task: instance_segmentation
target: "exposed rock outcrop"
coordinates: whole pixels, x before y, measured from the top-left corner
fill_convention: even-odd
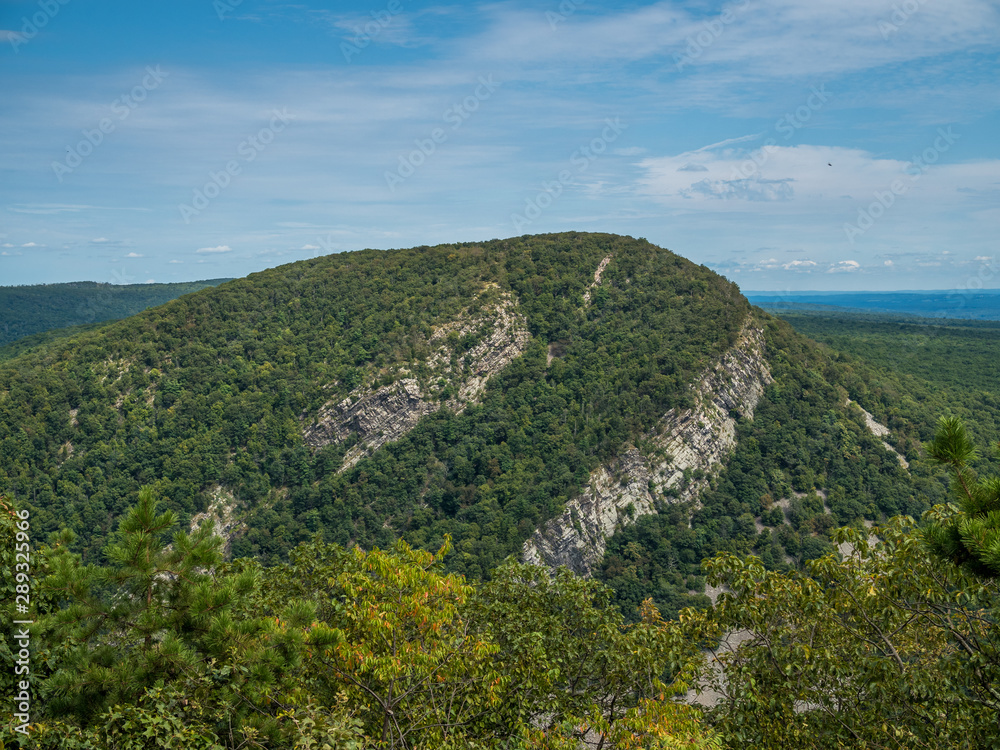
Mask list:
[[[223,538],[223,555],[228,558],[230,550],[232,539],[246,530],[246,524],[241,521],[237,515],[238,502],[232,494],[218,486],[212,493],[212,499],[206,512],[195,515],[191,520],[190,531],[195,531],[201,524],[206,522],[212,525],[213,535]]]
[[[428,341],[434,347],[424,363],[410,363],[399,371],[408,375],[418,370],[430,373],[421,379],[410,376],[376,389],[369,386],[358,388],[345,399],[323,406],[313,423],[304,429],[304,440],[314,448],[342,442],[355,434],[359,442],[346,453],[341,472],[387,443],[403,438],[425,416],[445,406],[458,413],[479,398],[490,379],[526,350],[530,338],[526,320],[509,294],[505,294],[494,304],[482,307],[475,315],[465,315],[436,329]],[[458,357],[457,347],[460,338],[472,334],[480,340],[465,353]]]
[[[588,287],[583,296],[585,305],[589,305],[591,298],[591,290],[598,286],[601,281],[601,277],[604,271],[612,259],[612,255],[607,255],[600,263],[595,271],[593,282]]]
[[[708,483],[710,474],[736,446],[736,416],[751,418],[765,388],[772,380],[765,358],[762,330],[748,323],[741,332],[736,343],[692,385],[696,404],[695,408],[669,411],[647,438],[653,448],[644,454],[633,447],[613,462],[594,471],[582,494],[569,502],[561,515],[549,521],[525,543],[522,558],[527,562],[554,568],[565,564],[579,575],[590,576],[603,556],[607,541],[620,525],[627,525],[640,516],[656,512],[657,501],[678,502],[697,498]]]
[[[849,408],[852,404],[861,411],[869,430],[875,437],[880,438],[882,444],[885,449],[895,455],[900,464],[903,468],[908,470],[909,464],[905,457],[899,453],[896,449],[887,442],[884,438],[888,436],[891,432],[889,428],[876,421],[874,416],[851,399],[847,399],[846,406]]]

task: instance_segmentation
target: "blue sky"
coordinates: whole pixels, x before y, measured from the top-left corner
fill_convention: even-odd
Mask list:
[[[70,0],[0,1],[0,285],[89,280],[129,283],[235,276],[328,252],[477,240],[567,230],[615,232],[645,238],[726,275],[746,290],[1000,288],[1000,5],[986,0],[741,0],[730,2],[603,3],[586,0],[441,4],[396,0],[335,4],[216,0],[153,3]]]

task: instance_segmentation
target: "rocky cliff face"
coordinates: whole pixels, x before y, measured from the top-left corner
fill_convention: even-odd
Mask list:
[[[475,314],[464,314],[454,321],[438,327],[430,338],[431,353],[423,362],[408,363],[397,372],[406,376],[394,383],[377,388],[366,386],[355,390],[345,399],[325,405],[312,423],[303,430],[306,443],[314,448],[342,442],[355,434],[359,442],[347,452],[341,472],[387,443],[400,439],[413,428],[422,417],[445,406],[459,413],[479,398],[490,379],[526,350],[530,337],[525,319],[509,294],[504,294],[495,303],[481,307]],[[479,341],[463,354],[459,355],[459,342],[470,334]]]
[[[219,486],[211,490],[212,499],[206,512],[195,515],[191,520],[190,529],[192,533],[204,522],[211,523],[214,535],[223,538],[222,552],[225,558],[229,557],[232,540],[246,531],[246,525],[239,517],[239,503],[232,494]]]
[[[735,447],[737,415],[751,418],[765,388],[772,380],[764,355],[763,333],[750,322],[744,327],[736,343],[692,385],[696,404],[695,408],[668,412],[648,437],[645,454],[634,448],[627,451],[615,461],[594,471],[582,494],[568,503],[563,513],[550,521],[527,541],[523,550],[523,559],[527,562],[554,568],[565,564],[579,575],[590,576],[603,556],[607,541],[619,526],[628,524],[641,515],[655,513],[658,501],[679,502],[697,498],[708,483],[708,477]]]

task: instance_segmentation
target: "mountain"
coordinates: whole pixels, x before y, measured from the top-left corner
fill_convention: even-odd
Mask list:
[[[948,480],[923,449],[943,412],[963,417],[976,444],[997,440],[996,333],[988,325],[791,315],[791,322],[826,342],[818,343],[748,302],[728,280],[645,241],[611,235],[566,233],[488,242],[351,253],[292,264],[190,294],[124,320],[34,343],[0,364],[0,523],[5,587],[35,625],[9,622],[0,646],[11,662],[31,658],[31,685],[8,673],[3,690],[43,696],[2,738],[31,730],[37,747],[110,746],[289,747],[297,743],[379,746],[569,746],[586,736],[615,748],[675,740],[694,747],[792,747],[806,736],[816,748],[892,742],[914,746],[992,737],[996,730],[996,582],[975,579],[925,550],[911,520],[895,519],[875,535],[869,525],[900,513],[914,515],[947,498]],[[710,688],[715,707],[705,711],[676,702],[693,685]],[[951,420],[969,467],[988,475],[959,420]],[[29,536],[32,581],[13,552]],[[967,499],[985,499],[996,480],[982,479]],[[709,660],[700,648],[719,643]]]
[[[18,286],[0,286],[0,358],[5,358],[3,347],[25,337],[51,330],[69,328],[129,317],[145,309],[163,304],[182,295],[217,285],[229,279],[213,279],[201,281],[166,284],[146,284],[118,285],[90,282]]]
[[[31,508],[33,528],[40,538],[66,525],[77,533],[77,550],[94,560],[123,512],[146,484],[186,522],[209,517],[227,537],[230,554],[280,562],[294,545],[319,533],[327,542],[385,547],[400,535],[416,547],[438,550],[447,534],[455,544],[447,568],[482,579],[510,554],[550,565],[563,564],[611,583],[624,612],[650,594],[667,613],[704,585],[698,563],[718,551],[757,552],[771,567],[784,568],[832,549],[825,532],[836,523],[858,523],[901,512],[916,514],[944,495],[948,482],[920,456],[946,397],[940,389],[927,400],[908,397],[909,384],[858,359],[815,344],[749,303],[727,279],[643,240],[604,234],[569,233],[385,251],[368,250],[301,261],[202,290],[118,322],[55,341],[0,365],[0,489]],[[972,419],[971,428],[989,436],[992,425]]]

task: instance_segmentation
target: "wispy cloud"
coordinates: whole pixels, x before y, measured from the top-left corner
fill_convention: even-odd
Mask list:
[[[827,273],[849,273],[858,271],[861,267],[859,262],[852,260],[843,260],[831,266],[827,271]]]
[[[163,49],[188,63],[171,68],[169,82],[127,116],[64,185],[52,180],[47,167],[113,113],[110,103],[131,92],[142,64],[112,50],[95,66],[92,54],[73,46],[53,50],[61,69],[57,76],[29,61],[5,80],[0,158],[11,177],[0,186],[5,240],[49,246],[4,270],[4,279],[93,274],[96,261],[143,254],[145,273],[178,280],[197,263],[224,263],[233,276],[307,254],[507,236],[517,214],[565,169],[572,177],[530,231],[595,230],[643,236],[723,272],[807,283],[851,284],[892,274],[892,284],[946,283],[945,274],[965,277],[993,253],[1000,217],[1000,167],[988,125],[1000,110],[996,55],[1000,48],[1000,9],[993,0],[924,2],[895,29],[886,29],[897,0],[733,0],[708,3],[646,2],[626,6],[584,2],[554,26],[541,6],[506,2],[459,6],[404,2],[349,65],[339,46],[354,39],[386,4],[339,12],[286,4],[255,8],[252,23],[234,13],[225,22],[227,57],[189,55],[191,49],[217,49],[218,25],[201,23],[184,3],[175,10],[180,34]],[[907,180],[910,159],[932,143],[937,127],[955,125],[959,146],[938,159],[852,247],[843,230],[897,179]],[[237,149],[268,125],[271,111],[287,107],[295,121],[249,164]],[[571,160],[592,147],[607,117],[629,124],[621,139],[578,170]],[[825,85],[831,96],[784,140],[776,124],[801,109],[813,88]],[[217,178],[228,183],[189,227],[177,221],[177,204],[191,202],[194,190],[218,190]],[[415,154],[425,163],[395,194],[387,190],[384,175]],[[475,102],[478,75],[503,83],[488,101]],[[444,115],[468,100],[472,107],[455,131]],[[122,21],[124,30],[142,40],[141,15]],[[61,31],[84,33],[74,15],[59,17]],[[436,127],[448,133],[446,142],[428,141]],[[221,171],[232,159],[242,167],[236,176]],[[854,272],[841,265],[848,258],[860,264]],[[65,263],[42,262],[57,251]],[[946,244],[956,256],[939,255]]]
[[[672,156],[646,158],[637,163],[643,173],[637,183],[639,192],[656,200],[687,209],[733,212],[758,210],[753,204],[766,201],[787,203],[789,210],[851,211],[858,204],[868,205],[876,191],[885,191],[897,180],[907,185],[906,199],[953,205],[964,202],[958,192],[962,186],[985,190],[995,187],[1000,169],[1000,160],[994,160],[926,166],[923,173],[915,172],[913,162],[879,157],[863,150],[837,146],[800,145],[796,146],[764,146],[755,150],[720,148],[711,150],[701,149]]]
[[[12,204],[7,209],[15,213],[45,215],[65,213],[78,213],[88,211],[147,211],[151,209],[145,208],[110,206],[80,205],[74,204]]]

